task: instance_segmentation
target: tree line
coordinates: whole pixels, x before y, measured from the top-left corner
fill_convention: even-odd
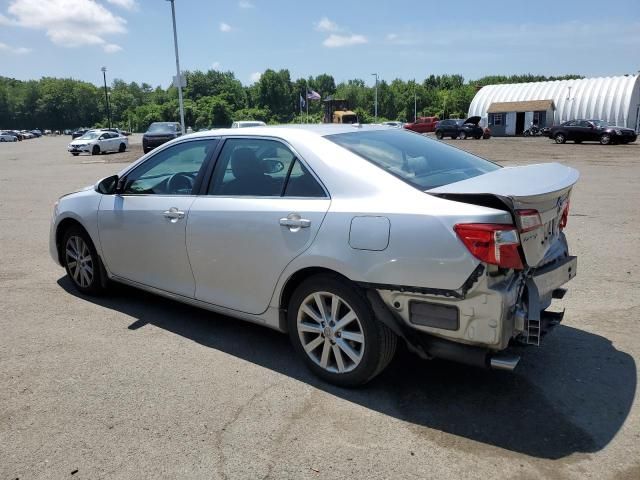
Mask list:
[[[292,80],[289,71],[284,69],[278,71],[267,69],[258,81],[249,86],[243,86],[233,73],[214,70],[185,72],[187,85],[184,91],[185,124],[195,129],[229,126],[235,120],[260,120],[270,123],[302,123],[307,121],[307,111],[300,102],[308,89],[318,92],[323,99],[329,96],[346,99],[363,123],[373,123],[375,87],[366,85],[363,79],[355,79],[337,83],[331,75],[325,74]],[[0,76],[0,128],[65,130],[83,126],[94,127],[107,125],[107,104],[103,88],[90,83],[72,79],[44,77],[39,80],[23,81]],[[478,89],[485,85],[500,83],[513,83],[580,78],[577,74],[552,77],[538,75],[488,76],[466,82],[462,75],[430,75],[421,81],[396,79],[389,82],[383,80],[378,83],[378,121],[391,120],[414,121],[414,99],[418,116],[437,116],[441,118],[465,117],[470,103]],[[179,121],[178,95],[175,87],[164,88],[115,79],[108,88],[108,98],[113,126],[144,132],[150,123],[157,121]],[[308,121],[316,123],[322,120],[322,101],[309,101]]]

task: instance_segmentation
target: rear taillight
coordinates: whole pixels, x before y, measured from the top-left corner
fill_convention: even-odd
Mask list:
[[[486,263],[496,265],[504,268],[508,268],[520,270],[524,268],[519,251],[520,242],[517,230],[512,225],[498,224],[483,224],[474,223],[470,224],[458,224],[453,227],[458,236],[473,256]]]
[[[566,227],[568,220],[570,204],[568,200],[567,200],[564,206],[562,214],[559,223],[559,229],[562,230]]]
[[[542,224],[540,215],[538,211],[533,209],[528,209],[526,210],[516,210],[516,214],[518,218],[520,227],[520,232],[525,233],[535,229],[541,226]]]

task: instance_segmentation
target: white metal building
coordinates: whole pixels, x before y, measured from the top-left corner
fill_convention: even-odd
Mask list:
[[[481,116],[481,125],[490,127],[494,135],[518,135],[535,120],[541,127],[554,125],[573,119],[599,119],[640,131],[640,75],[625,75],[621,76],[513,84],[488,85],[479,90],[470,104],[469,116]]]

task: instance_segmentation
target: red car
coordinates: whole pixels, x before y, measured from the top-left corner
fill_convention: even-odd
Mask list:
[[[436,127],[436,123],[439,121],[439,117],[418,117],[415,122],[405,124],[404,128],[420,133],[434,132]]]

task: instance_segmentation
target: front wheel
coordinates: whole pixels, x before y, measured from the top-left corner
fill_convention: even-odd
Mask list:
[[[607,145],[611,144],[611,135],[607,133],[604,133],[600,138],[600,143],[603,145]]]
[[[443,133],[440,131],[436,131],[436,137],[438,140],[442,140],[443,138]]]
[[[564,134],[560,133],[557,133],[554,138],[556,143],[559,144],[563,144],[566,142],[566,138]]]
[[[347,281],[339,277],[330,275],[318,275],[305,280],[295,291],[289,304],[288,313],[288,326],[290,337],[295,349],[313,373],[326,381],[340,386],[351,387],[365,384],[381,372],[392,359],[396,349],[397,338],[391,330],[376,319],[369,303],[361,292]]]
[[[459,138],[462,140],[466,140],[467,136],[466,132],[462,131],[459,134]]]
[[[80,154],[78,153],[72,153],[73,156],[77,156]]]
[[[126,148],[126,145],[123,143],[121,143],[118,150],[120,153],[125,152]]]
[[[92,149],[92,155],[97,155],[101,153],[98,145],[94,145]]]
[[[65,269],[75,288],[81,293],[91,295],[95,295],[101,292],[104,288],[102,282],[102,263],[89,236],[84,229],[78,226],[73,226],[66,231],[63,237],[62,248],[62,258]]]

